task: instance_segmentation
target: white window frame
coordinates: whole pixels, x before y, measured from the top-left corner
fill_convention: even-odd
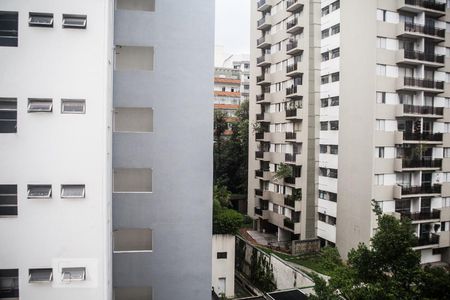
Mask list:
[[[77,184],[63,184],[65,185],[61,185],[61,198],[71,198],[69,199],[76,198],[85,198],[85,185]],[[74,188],[77,187],[79,188],[81,192],[79,196],[73,196],[65,195],[65,193],[66,189],[73,188]]]
[[[52,99],[42,98],[29,98],[28,101],[28,111],[29,113],[42,112],[52,112],[53,110],[53,101]]]
[[[84,29],[86,29],[87,25],[87,16],[85,15],[77,15],[63,14],[63,18],[62,25],[63,28]],[[81,20],[84,21],[80,24],[73,22],[75,20]],[[72,21],[72,23],[68,22],[71,21]]]
[[[51,268],[38,268],[34,269],[29,269],[29,273],[28,280],[29,283],[40,283],[51,282],[53,279],[53,269]],[[38,271],[44,272],[43,271],[49,272],[49,276],[47,279],[41,280],[33,279],[33,271],[39,272]]]
[[[85,114],[86,112],[86,101],[81,99],[61,99],[61,113],[64,114]],[[78,105],[79,105],[83,108],[82,109],[81,111],[72,111],[64,109],[69,105],[73,106]]]
[[[81,281],[85,281],[86,279],[86,267],[65,267],[61,269],[61,280],[64,282]],[[72,276],[72,272],[74,272],[76,276],[72,277]]]
[[[50,199],[52,196],[52,187],[51,185],[41,184],[29,184],[27,188],[27,198],[30,199]],[[32,191],[33,188],[38,188],[41,187],[47,187],[48,189],[48,190],[47,194],[43,195],[32,195],[33,192]]]
[[[42,13],[30,12],[29,15],[28,23],[30,27],[53,27],[54,21],[54,17],[52,13]]]

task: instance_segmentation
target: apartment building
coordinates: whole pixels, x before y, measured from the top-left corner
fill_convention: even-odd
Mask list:
[[[241,102],[249,100],[250,90],[250,59],[248,54],[241,54],[239,55],[232,55],[225,60],[223,64],[224,67],[236,69],[241,71],[241,85],[240,89],[241,95]]]
[[[214,107],[208,104],[213,84],[213,26],[203,26],[213,23],[214,5],[197,0],[182,4],[174,0],[97,0],[26,1],[22,0],[4,0],[0,4],[0,167],[0,223],[0,299],[96,299],[206,299],[210,297],[211,279],[212,119],[210,126],[206,126]],[[173,78],[173,74],[183,74],[188,68],[191,76]],[[191,173],[196,176],[180,176],[178,169]],[[190,14],[193,8],[200,13],[194,20]]]
[[[228,125],[228,130],[226,130],[224,134],[228,136],[232,134],[232,125],[237,121],[236,112],[239,108],[241,103],[241,70],[233,68],[215,67],[214,88],[214,110],[223,112],[226,116],[226,120]]]
[[[449,261],[450,231],[449,188],[450,184],[448,159],[450,154],[448,146],[450,101],[450,2],[418,0],[338,1],[320,1],[318,9],[312,1],[261,1],[254,3],[252,69],[254,76],[251,88],[251,116],[262,122],[263,130],[256,133],[253,151],[260,149],[250,166],[249,210],[255,210],[255,220],[272,222],[273,210],[285,212],[287,208],[273,207],[273,187],[281,199],[290,199],[291,192],[285,185],[280,188],[273,184],[273,176],[270,172],[273,162],[273,136],[278,134],[276,124],[289,122],[288,113],[280,121],[275,112],[267,112],[266,107],[277,101],[285,110],[290,100],[291,89],[282,90],[287,85],[292,88],[289,75],[297,73],[310,76],[309,80],[298,80],[296,90],[311,91],[315,94],[303,94],[303,104],[300,112],[303,128],[298,132],[289,125],[279,125],[279,131],[298,139],[299,132],[311,131],[315,138],[301,140],[302,149],[315,149],[317,165],[308,171],[314,172],[316,194],[310,192],[313,199],[305,198],[317,206],[316,234],[322,245],[337,246],[343,257],[361,242],[368,243],[376,230],[376,217],[372,211],[372,200],[376,201],[385,213],[412,220],[422,263]],[[302,58],[293,67],[288,60],[299,46]],[[305,35],[291,40],[297,26],[302,24]],[[278,148],[288,158],[290,149],[285,139]],[[304,11],[296,19],[290,20],[296,7]],[[309,21],[312,17],[321,28],[311,28]],[[311,122],[313,117],[310,106],[315,106],[315,122]],[[280,59],[286,61],[279,66],[280,76],[276,71]],[[267,168],[258,169],[258,160]],[[309,105],[305,108],[305,98]],[[300,209],[300,217],[305,212]]]

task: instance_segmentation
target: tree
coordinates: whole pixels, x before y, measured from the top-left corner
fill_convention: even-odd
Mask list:
[[[242,226],[244,218],[243,215],[238,212],[228,208],[229,204],[229,199],[231,194],[225,186],[214,186],[213,205],[213,234],[237,234],[239,230]]]
[[[443,269],[421,269],[419,253],[412,249],[417,243],[417,239],[414,235],[410,221],[406,219],[399,220],[389,215],[383,215],[380,209],[376,206],[374,210],[378,218],[378,228],[372,239],[370,248],[364,244],[360,244],[357,249],[353,249],[349,252],[347,265],[336,262],[331,278],[327,285],[321,278],[315,277],[315,291],[317,296],[312,296],[311,299],[328,299],[333,300],[340,295],[347,299],[450,299],[448,289],[450,278],[448,273]]]

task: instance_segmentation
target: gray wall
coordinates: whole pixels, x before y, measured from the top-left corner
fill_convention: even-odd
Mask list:
[[[115,133],[113,140],[113,168],[153,168],[153,192],[149,194],[113,194],[113,228],[153,228],[153,253],[115,254],[113,260],[113,282],[115,287],[152,286],[155,300],[187,299],[198,300],[210,298],[211,282],[212,183],[213,105],[211,101],[213,88],[214,20],[214,1],[206,0],[165,0],[156,2],[156,12],[115,11],[115,45],[153,46],[154,54],[154,71],[116,71],[114,75],[114,107],[153,107],[154,133]]]

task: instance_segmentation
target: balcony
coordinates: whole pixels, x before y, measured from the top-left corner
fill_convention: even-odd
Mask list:
[[[257,10],[262,12],[265,11],[269,10],[272,6],[271,4],[271,0],[261,0],[257,2]]]
[[[264,159],[264,153],[266,152],[262,151],[256,151],[255,154],[256,159]]]
[[[438,170],[442,168],[442,159],[439,159],[424,158],[420,159],[396,159],[395,164],[395,171],[400,172],[407,170],[418,169],[436,169]]]
[[[287,153],[285,155],[285,162],[290,163],[296,163],[297,161],[297,155],[299,154],[295,154]],[[291,180],[290,181],[285,179],[285,181],[286,183],[295,184],[295,181]]]
[[[257,84],[260,85],[270,85],[271,83],[270,78],[270,74],[264,74],[262,75],[257,77]]]
[[[296,109],[289,109],[285,111],[286,119],[302,119],[302,110],[298,108],[294,108]]]
[[[429,196],[440,195],[441,193],[442,186],[440,185],[433,185],[411,186],[402,186],[399,185],[395,186],[394,194],[394,198],[397,199],[412,197],[425,196],[425,195]]]
[[[255,207],[254,209],[255,215],[257,215],[262,216],[263,214],[263,210],[260,208]]]
[[[283,223],[284,227],[288,228],[292,230],[294,230],[295,226],[295,224],[291,219],[287,218],[285,218]]]
[[[300,46],[298,40],[292,40],[286,44],[286,53],[289,55],[293,56],[298,54],[304,51],[298,46]]]
[[[303,8],[303,4],[298,0],[288,0],[286,6],[287,8],[285,9],[289,12],[296,12],[302,9]]]
[[[255,134],[255,139],[258,140],[264,140],[265,138],[265,132],[258,132],[256,133]]]
[[[284,199],[284,204],[291,207],[295,208],[295,203],[302,200],[302,191],[301,189],[298,189],[294,190],[292,195],[286,195]]]
[[[401,218],[405,219],[409,219],[412,221],[416,221],[435,220],[440,220],[440,211],[438,210],[434,210],[430,212],[413,212],[415,213],[409,212],[400,212],[401,216]]]
[[[263,36],[257,40],[257,48],[263,49],[265,48],[269,48],[271,45],[271,40],[270,35],[266,35],[268,36]]]
[[[286,96],[287,98],[300,99],[302,98],[302,94],[301,96],[300,91],[301,85],[293,85],[293,86],[286,88]]]
[[[264,67],[270,65],[271,65],[270,59],[270,55],[266,54],[267,55],[263,55],[257,58],[257,66],[260,67]]]
[[[289,77],[295,77],[303,73],[300,69],[300,63],[299,62],[289,65],[287,65],[286,70],[286,75]]]
[[[288,140],[296,140],[297,136],[297,133],[295,132],[286,132],[285,135],[285,139]]]
[[[264,16],[264,17],[257,21],[257,29],[260,30],[266,30],[270,28],[271,28],[271,20],[270,16]]]
[[[256,102],[263,102],[265,99],[265,95],[263,94],[259,95],[257,95],[256,98]]]
[[[433,245],[438,245],[439,243],[439,235],[435,234],[431,234],[427,235],[422,235],[421,237],[417,238],[417,243],[416,247],[419,247]]]
[[[405,77],[403,78],[397,78],[397,90],[404,91],[414,91],[418,92],[422,91],[434,93],[444,93],[444,81],[437,81],[425,79],[419,79],[411,77]]]
[[[443,107],[421,106],[414,105],[410,105],[402,104],[404,105],[399,105],[397,108],[397,117],[412,116],[432,118],[442,118],[444,114],[444,109]]]
[[[428,53],[417,51],[411,51],[402,49],[397,52],[397,64],[422,65],[426,65],[424,66],[439,68],[445,66],[445,55],[437,55],[433,53]]]
[[[438,144],[442,143],[443,139],[443,134],[441,133],[423,133],[403,132],[396,132],[396,139],[395,143],[397,144],[410,143],[427,143]]]
[[[445,3],[440,1],[430,0],[400,0],[399,3],[398,9],[403,11],[416,13],[420,13],[425,11],[427,14],[439,17],[445,15],[446,7]]]
[[[286,27],[287,33],[291,34],[295,34],[300,32],[303,30],[303,26],[300,25],[299,22],[298,18],[295,18],[288,22],[287,21]]]
[[[445,29],[442,29],[431,26],[426,26],[417,24],[409,23],[403,23],[399,23],[398,36],[409,38],[427,38],[435,40],[436,42],[440,42],[445,41]]]
[[[258,196],[262,197],[263,195],[263,190],[261,189],[255,189],[255,195]]]
[[[257,114],[256,117],[256,121],[262,123],[266,123],[270,122],[268,118],[268,114],[262,113],[261,114]]]

